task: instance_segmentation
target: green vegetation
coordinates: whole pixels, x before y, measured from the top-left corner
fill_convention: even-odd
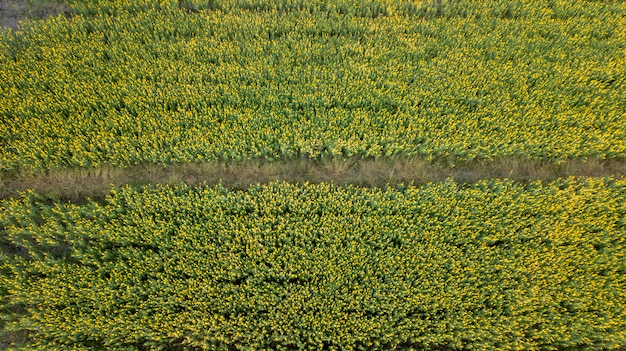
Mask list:
[[[195,350],[298,349],[374,350],[419,349],[518,350],[615,349],[626,344],[626,181],[622,179],[572,178],[545,184],[535,182],[523,185],[509,181],[484,181],[464,188],[451,181],[423,186],[380,189],[276,183],[235,192],[219,187],[156,186],[139,191],[129,188],[115,189],[103,204],[50,204],[34,193],[25,193],[20,199],[4,201],[0,218],[2,233],[2,312],[9,331],[29,331],[32,350],[158,350],[187,348]]]
[[[33,350],[530,350],[623,350],[626,346],[626,22],[626,1],[556,0],[158,0],[0,0],[0,1],[0,94],[0,347]]]
[[[622,1],[476,1],[464,0],[423,3],[398,0],[352,1],[240,0],[120,1],[71,1],[73,18],[58,16],[45,22],[30,22],[19,32],[3,30],[0,42],[0,168],[5,172],[111,165],[124,167],[142,163],[164,164],[217,160],[362,157],[375,158],[402,155],[457,161],[506,157],[558,161],[566,159],[623,159],[626,155],[626,86],[625,81],[626,3]]]

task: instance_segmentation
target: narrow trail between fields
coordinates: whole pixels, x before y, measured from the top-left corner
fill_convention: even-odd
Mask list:
[[[311,183],[330,182],[341,185],[349,184],[364,187],[380,187],[404,184],[419,185],[451,178],[460,183],[473,183],[483,179],[506,178],[521,182],[537,180],[550,181],[558,178],[577,177],[626,177],[626,160],[571,160],[558,163],[534,160],[503,159],[492,161],[475,161],[453,166],[442,162],[430,162],[419,158],[400,157],[391,159],[314,161],[306,159],[271,162],[256,160],[233,163],[210,162],[195,164],[176,164],[165,167],[156,165],[142,165],[126,168],[104,167],[88,169],[75,169],[55,170],[37,174],[14,174],[0,173],[0,199],[18,197],[20,192],[31,190],[54,199],[64,201],[83,202],[89,199],[103,199],[110,191],[112,186],[118,187],[128,185],[136,187],[155,184],[222,185],[229,189],[240,190],[256,184],[264,184],[277,181],[296,183]]]

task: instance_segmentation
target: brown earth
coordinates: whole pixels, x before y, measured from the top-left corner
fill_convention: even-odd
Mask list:
[[[124,168],[104,166],[87,169],[61,169],[32,174],[11,174],[0,172],[0,200],[19,196],[20,192],[31,189],[40,194],[61,200],[82,203],[88,199],[101,200],[109,193],[111,186],[161,184],[215,185],[220,184],[230,189],[241,190],[255,184],[264,184],[276,181],[296,183],[309,183],[331,182],[342,185],[350,184],[365,187],[383,187],[388,185],[411,184],[417,185],[442,181],[449,178],[465,184],[493,178],[506,178],[521,182],[540,180],[547,181],[569,177],[626,177],[626,160],[568,160],[558,163],[546,161],[506,158],[490,161],[473,161],[453,166],[440,162],[431,162],[415,157],[397,157],[392,159],[364,160],[332,160],[320,162],[306,159],[271,162],[260,160],[252,160],[243,162],[208,162],[192,164],[174,164],[166,167],[147,164]]]
[[[0,27],[10,28],[14,30],[19,30],[21,21],[28,20],[44,19],[54,15],[63,14],[69,18],[71,15],[71,11],[69,7],[62,2],[50,0],[0,0]]]

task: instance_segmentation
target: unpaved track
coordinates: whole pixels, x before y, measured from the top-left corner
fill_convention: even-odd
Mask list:
[[[490,161],[474,161],[452,166],[443,162],[431,162],[413,157],[398,157],[393,159],[361,160],[338,160],[318,161],[305,159],[270,162],[259,160],[226,163],[210,162],[195,164],[176,164],[165,167],[156,165],[142,165],[125,168],[103,167],[87,169],[70,169],[49,171],[35,174],[14,174],[0,173],[0,199],[19,196],[20,192],[32,189],[37,193],[64,201],[83,202],[89,199],[101,199],[110,192],[111,186],[161,184],[215,185],[220,184],[231,189],[245,189],[251,185],[280,181],[296,183],[311,183],[330,182],[342,185],[350,184],[365,187],[379,187],[407,184],[419,185],[451,178],[460,183],[473,183],[483,179],[506,178],[521,182],[537,180],[546,181],[570,177],[626,177],[626,160],[571,160],[558,163],[536,160],[503,159]]]
[[[66,16],[71,16],[71,12],[69,8],[61,2],[42,0],[0,0],[0,27],[6,27],[15,30],[19,30],[19,22],[28,19],[42,19],[62,13]]]

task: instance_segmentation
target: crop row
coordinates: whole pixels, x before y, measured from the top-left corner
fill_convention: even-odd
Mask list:
[[[125,166],[145,162],[164,164],[222,159],[313,157],[384,157],[403,154],[457,160],[488,159],[510,156],[530,159],[619,158],[626,156],[626,88],[625,79],[626,3],[590,1],[442,1],[442,5],[422,4],[412,11],[404,1],[341,2],[253,1],[119,1],[75,2],[75,16],[25,23],[21,31],[3,30],[0,37],[0,169],[7,171],[110,165]],[[359,14],[359,6],[379,8],[381,15],[371,16]]]
[[[34,193],[25,193],[20,199],[3,201],[0,214],[1,236],[1,311],[7,330],[29,330],[33,350],[140,350],[185,347],[210,350],[289,349],[349,350],[448,349],[488,350],[615,349],[626,344],[626,180],[573,178],[549,183],[520,184],[509,181],[484,181],[464,188],[451,181],[423,186],[380,189],[275,183],[235,192],[219,187],[160,186],[138,190],[123,188],[113,191],[103,204],[49,204]]]

